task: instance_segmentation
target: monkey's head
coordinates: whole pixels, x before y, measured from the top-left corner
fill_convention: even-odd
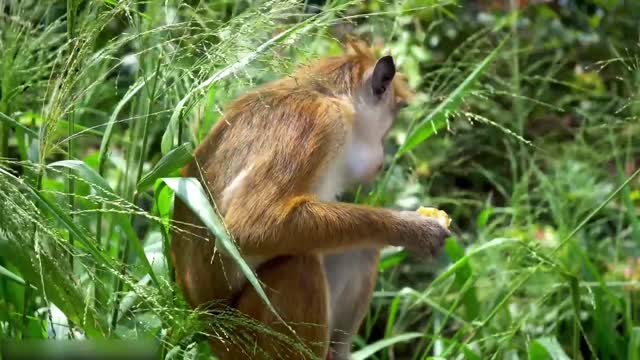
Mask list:
[[[367,183],[374,179],[382,168],[384,159],[383,142],[384,138],[392,126],[399,110],[414,96],[401,74],[397,72],[393,57],[389,55],[380,56],[376,54],[377,50],[369,47],[362,41],[350,38],[342,55],[321,59],[302,68],[294,75],[298,79],[304,79],[324,90],[329,89],[332,94],[348,100],[353,106],[355,113],[351,140],[347,147],[347,180],[352,183]]]
[[[350,70],[351,74],[342,78],[348,79],[351,88],[347,91],[354,106],[355,114],[352,149],[348,154],[347,158],[350,181],[359,182],[371,182],[383,167],[384,153],[384,138],[392,126],[400,109],[406,105],[413,96],[401,74],[397,72],[394,60],[392,55],[376,56],[374,50],[367,47],[362,42],[355,40],[350,40],[345,58],[345,64],[343,71]]]
[[[396,75],[396,68],[392,56],[387,55],[377,59],[373,65],[369,66],[362,76],[361,83],[352,94],[352,101],[355,109],[354,136],[352,148],[356,153],[348,153],[347,159],[350,181],[367,183],[373,180],[383,167],[384,153],[384,138],[395,121],[396,115],[405,102],[397,98],[393,82]]]

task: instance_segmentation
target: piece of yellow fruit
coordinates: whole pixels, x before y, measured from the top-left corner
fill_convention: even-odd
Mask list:
[[[440,223],[448,229],[450,225],[452,220],[447,213],[443,211],[436,208],[430,207],[424,207],[420,206],[416,211],[419,214],[437,219]]]

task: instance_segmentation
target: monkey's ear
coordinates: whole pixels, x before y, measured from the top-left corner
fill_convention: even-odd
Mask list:
[[[373,94],[378,97],[385,93],[394,77],[396,72],[395,65],[392,56],[388,55],[381,58],[377,61],[372,74],[371,82]]]

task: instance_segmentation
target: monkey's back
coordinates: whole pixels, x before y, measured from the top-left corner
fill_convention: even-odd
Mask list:
[[[293,183],[294,174],[315,171],[315,167],[291,169],[285,155],[290,157],[291,149],[295,149],[295,156],[311,156],[305,153],[318,150],[315,143],[305,143],[304,138],[321,130],[317,123],[322,120],[322,98],[334,97],[315,87],[295,87],[290,80],[280,80],[239,97],[231,103],[223,116],[195,151],[194,160],[182,169],[182,176],[198,178],[211,195],[222,216],[226,215],[233,203],[223,195],[242,171],[251,165],[251,176],[246,179],[245,187],[254,194],[260,189],[260,203],[273,203],[286,191],[307,191],[308,184]],[[233,297],[245,286],[246,280],[233,259],[215,250],[215,238],[204,225],[179,198],[175,198],[172,234],[172,255],[176,273],[176,280],[183,290],[190,304],[196,306],[213,301],[220,301],[228,305],[233,301]],[[269,259],[254,259],[250,257],[244,260],[255,266]],[[253,197],[233,201],[256,201]],[[257,216],[261,214],[245,214]]]

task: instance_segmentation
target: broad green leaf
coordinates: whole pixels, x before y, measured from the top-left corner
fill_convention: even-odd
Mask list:
[[[407,333],[399,335],[389,338],[383,339],[368,345],[352,354],[352,360],[363,360],[367,359],[374,354],[379,351],[383,349],[393,345],[397,343],[406,341],[421,337],[423,336],[423,333]]]
[[[170,218],[171,209],[173,202],[173,194],[171,193],[171,189],[167,188],[164,182],[158,181],[155,186],[154,189],[155,210],[157,214],[162,220],[163,230],[168,233],[171,219]]]
[[[472,91],[480,76],[493,61],[506,41],[506,37],[474,70],[451,94],[432,111],[413,129],[396,155],[396,158],[411,150],[434,133],[439,129],[445,126],[449,114],[456,111],[461,104],[464,97]]]
[[[570,359],[566,354],[559,343],[555,337],[546,337],[531,341],[529,345],[529,360],[545,360],[549,359],[554,360],[568,360]]]
[[[154,195],[155,210],[161,221],[161,231],[163,248],[163,252],[166,259],[171,259],[171,248],[169,238],[169,227],[171,219],[171,210],[173,202],[173,195],[170,188],[167,187],[163,181],[157,181],[154,190],[155,197]],[[171,279],[174,279],[173,271],[173,265],[172,261],[166,261],[167,269]]]
[[[100,195],[104,196],[115,201],[121,201],[122,199],[116,195],[106,180],[95,171],[83,162],[78,160],[64,160],[49,164],[48,167],[63,167],[77,171],[78,175],[86,181],[92,186],[100,190]],[[114,217],[131,242],[138,257],[156,285],[159,285],[154,271],[145,254],[143,246],[140,240],[136,234],[126,214],[116,213]]]
[[[183,201],[211,232],[217,238],[216,245],[220,245],[224,251],[234,259],[242,272],[261,298],[274,313],[277,314],[261,286],[257,277],[249,266],[242,257],[235,243],[231,238],[225,228],[221,218],[210,204],[208,196],[198,180],[194,178],[163,178],[162,181]]]
[[[201,142],[203,138],[208,134],[212,127],[219,119],[221,114],[217,111],[206,111],[204,115],[204,120],[202,125],[198,132],[198,142]],[[207,96],[206,109],[211,109],[215,108],[216,95],[218,91],[218,87],[213,86],[208,90]]]
[[[159,160],[157,164],[146,174],[141,179],[137,186],[137,191],[139,192],[143,191],[148,187],[154,184],[157,179],[171,175],[171,173],[181,168],[193,158],[192,153],[193,149],[191,143],[185,143],[173,149]]]

